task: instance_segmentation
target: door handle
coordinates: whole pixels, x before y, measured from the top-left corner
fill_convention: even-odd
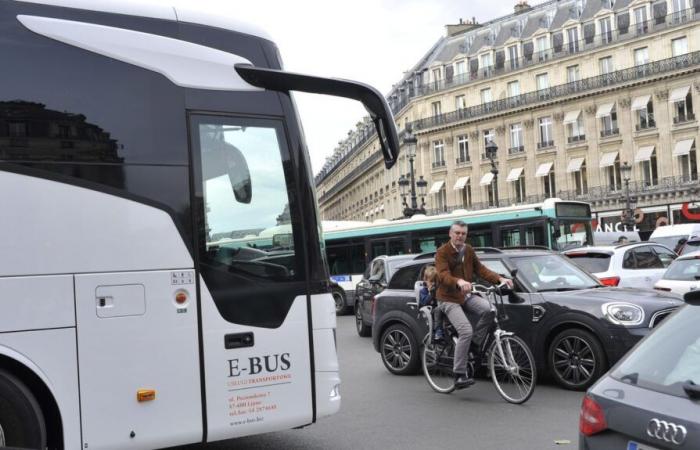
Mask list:
[[[244,333],[240,333],[228,334],[224,336],[225,346],[226,349],[230,349],[246,347],[252,347],[254,344],[254,336],[252,332],[248,332]]]

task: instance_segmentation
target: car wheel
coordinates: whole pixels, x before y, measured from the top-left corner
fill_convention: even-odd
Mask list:
[[[390,326],[383,332],[379,343],[381,358],[385,366],[392,374],[399,375],[407,375],[416,373],[420,362],[420,349],[417,341],[410,329],[406,326],[402,324],[395,324]]]
[[[570,329],[560,332],[553,340],[548,351],[548,365],[551,373],[556,382],[565,389],[582,391],[591,386],[605,371],[607,366],[604,352],[602,346],[596,337],[588,331],[577,329]]]
[[[0,370],[0,447],[7,447],[33,449],[46,449],[46,427],[40,406],[36,399],[29,389],[18,379],[6,372]]]
[[[360,303],[361,302],[355,302],[355,312],[356,326],[357,332],[360,337],[369,337],[371,334],[371,327],[365,324]]]
[[[332,289],[332,295],[335,303],[336,315],[342,315],[346,313],[347,309],[345,302],[346,301],[344,293],[341,289],[337,288]]]

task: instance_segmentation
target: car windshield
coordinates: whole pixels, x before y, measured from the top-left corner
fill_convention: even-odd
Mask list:
[[[697,325],[700,320],[700,307],[687,304],[681,307],[679,311],[668,318],[616,367],[611,372],[612,377],[623,382],[660,392],[683,397],[688,397],[682,387],[690,381],[696,384],[700,384],[700,337],[698,336]]]
[[[611,255],[603,253],[583,252],[574,252],[565,254],[578,265],[592,273],[598,273],[607,271],[609,267],[611,259]]]
[[[676,236],[654,237],[651,241],[664,245],[670,249],[677,251],[677,247],[680,245],[682,240],[686,240],[688,236],[684,235],[678,235]]]
[[[518,257],[512,258],[512,262],[518,270],[518,276],[525,280],[534,290],[539,292],[575,290],[592,288],[600,286],[598,281],[590,275],[562,256],[553,254],[543,255]]]
[[[696,258],[688,259],[677,260],[673,262],[664,275],[663,278],[667,280],[688,281],[695,281],[700,280],[700,259]]]

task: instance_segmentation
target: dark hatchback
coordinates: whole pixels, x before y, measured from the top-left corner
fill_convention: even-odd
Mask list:
[[[587,388],[655,326],[683,303],[677,296],[648,290],[602,286],[596,278],[561,255],[550,251],[529,249],[513,250],[481,249],[477,253],[482,263],[503,276],[513,277],[515,281],[514,291],[504,298],[507,319],[501,322],[501,326],[523,338],[532,349],[538,368],[542,373],[549,372],[557,383],[568,389],[582,390]],[[396,374],[414,373],[418,370],[419,344],[427,332],[425,323],[418,315],[415,305],[417,294],[416,282],[421,278],[424,267],[433,263],[433,258],[419,256],[398,269],[383,292],[375,296],[374,315],[372,333],[374,346],[389,371]],[[489,284],[482,279],[476,283]]]

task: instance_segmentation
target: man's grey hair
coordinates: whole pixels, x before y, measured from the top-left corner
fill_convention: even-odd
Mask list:
[[[463,228],[467,228],[468,230],[468,226],[464,221],[460,220],[457,220],[453,222],[450,228],[457,226],[458,227]]]

